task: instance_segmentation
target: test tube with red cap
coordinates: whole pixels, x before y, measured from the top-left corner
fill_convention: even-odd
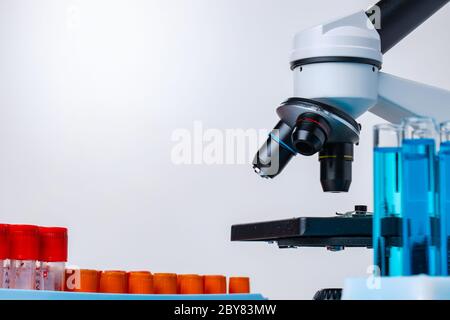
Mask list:
[[[39,229],[37,226],[25,225],[9,225],[9,251],[10,260],[9,287],[12,289],[18,289],[35,290],[36,286],[37,272],[37,262],[39,259]]]
[[[54,291],[63,291],[64,289],[65,267],[68,255],[68,233],[67,228],[45,227],[39,227],[40,245],[40,273],[39,278],[40,286],[39,290]]]
[[[9,244],[8,229],[8,225],[0,224],[0,288],[8,288],[9,286]]]

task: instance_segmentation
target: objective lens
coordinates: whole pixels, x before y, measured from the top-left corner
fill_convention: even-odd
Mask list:
[[[265,178],[273,178],[279,175],[290,161],[296,154],[291,142],[292,129],[282,121],[280,121],[271,133],[266,143],[261,148],[257,154],[253,162],[253,167],[256,173]]]
[[[336,193],[343,192],[348,192],[350,188],[352,180],[352,163],[354,159],[354,145],[351,143],[334,143],[332,144],[327,144],[320,153],[319,159],[321,164],[321,182],[324,192],[332,192]]]
[[[320,115],[313,113],[305,113],[298,118],[297,123],[292,135],[292,142],[297,151],[301,154],[307,156],[311,156],[321,151],[328,138],[331,129],[327,121]]]

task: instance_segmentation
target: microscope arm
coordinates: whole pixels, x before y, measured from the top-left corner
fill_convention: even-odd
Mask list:
[[[399,123],[404,117],[421,116],[433,117],[439,122],[447,121],[450,117],[450,91],[442,89],[394,76],[380,71],[379,76],[378,103],[369,111],[392,123]]]
[[[380,35],[381,41],[381,50],[383,54],[388,51],[418,27],[432,16],[449,2],[449,0],[381,0],[373,7],[366,12],[369,17],[375,25]]]
[[[398,123],[405,117],[417,116],[425,116],[432,117],[439,121],[449,120],[450,116],[450,92],[445,90],[394,76],[380,72],[378,82],[378,100],[376,105],[369,110],[389,122]],[[434,0],[430,1],[416,0],[382,0],[366,12],[370,19],[375,25],[380,36],[381,44],[381,50],[383,55],[449,2],[449,0]]]

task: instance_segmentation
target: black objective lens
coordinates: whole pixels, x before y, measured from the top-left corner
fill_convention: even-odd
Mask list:
[[[349,191],[352,181],[352,163],[354,159],[354,145],[351,143],[335,143],[331,144],[326,144],[324,148],[320,153],[319,158],[321,165],[321,182],[324,192],[332,192],[336,193]]]
[[[264,178],[273,178],[279,175],[290,161],[296,154],[291,142],[292,128],[290,127],[282,121],[280,121],[271,133],[266,143],[261,147],[254,160],[253,165],[254,171]]]
[[[298,118],[296,126],[292,134],[292,143],[297,151],[301,154],[307,156],[311,156],[321,151],[328,138],[331,129],[327,121],[320,115],[313,113],[304,113]]]

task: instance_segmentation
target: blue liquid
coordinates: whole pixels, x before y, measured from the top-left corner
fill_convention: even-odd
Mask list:
[[[382,236],[382,222],[387,218],[394,217],[401,218],[401,148],[375,148],[374,158],[375,180],[375,201],[374,224],[374,232],[373,236],[374,242],[374,264],[380,268],[381,276],[401,276],[403,268],[403,250],[400,243],[395,244]]]
[[[442,275],[446,276],[450,275],[450,201],[450,142],[446,142],[441,145],[441,149],[439,155],[440,186],[440,202],[441,224],[441,249]]]
[[[405,261],[404,270],[404,276],[425,274],[428,275],[439,275],[441,266],[440,261],[439,249],[440,245],[438,221],[438,216],[436,208],[435,155],[436,149],[434,140],[430,139],[418,139],[414,140],[404,140],[403,144],[402,159],[402,210],[403,218],[403,253]]]

